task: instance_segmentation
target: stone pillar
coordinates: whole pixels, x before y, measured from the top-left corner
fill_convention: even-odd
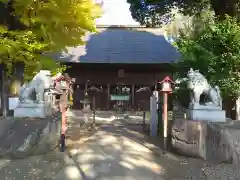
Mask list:
[[[153,94],[150,98],[150,112],[151,116],[150,123],[150,136],[155,137],[157,136],[158,122],[157,106],[157,100],[155,96]]]

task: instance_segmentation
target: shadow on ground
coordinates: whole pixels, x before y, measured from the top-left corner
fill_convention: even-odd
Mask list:
[[[24,159],[12,161],[8,159],[0,159],[0,170],[1,178],[6,179],[16,179],[23,180],[42,179],[49,180],[53,179],[60,180],[131,180],[167,180],[196,179],[200,180],[204,178],[201,173],[201,168],[204,167],[204,161],[196,159],[183,157],[170,154],[163,155],[160,146],[159,140],[150,138],[145,135],[142,130],[142,126],[138,124],[129,124],[125,119],[117,119],[110,123],[98,125],[93,128],[90,123],[84,128],[80,126],[81,120],[76,120],[70,121],[71,128],[69,128],[67,142],[67,153],[61,153],[53,152],[46,155],[34,156]]]
[[[161,179],[166,180],[179,179],[204,179],[201,170],[205,165],[204,161],[197,159],[179,156],[169,153],[164,155],[160,147],[161,143],[156,139],[149,138],[142,132],[142,125],[126,124],[128,122],[122,119],[118,119],[109,124],[102,124],[93,129],[87,131],[82,129],[76,128],[70,132],[67,140],[68,146],[68,151],[73,163],[71,163],[65,167],[64,172],[61,176],[65,175],[67,180],[76,179],[91,179],[98,180],[109,179],[114,180],[120,179],[157,180]]]
[[[116,119],[121,119],[126,118],[127,120],[127,124],[142,124],[143,120],[143,112],[141,111],[134,112],[130,111],[128,111],[124,113],[122,111],[122,113],[115,111],[96,111],[95,114],[95,120],[97,124],[102,124],[102,123],[106,124],[107,123],[112,123],[114,120],[114,123],[118,123],[116,121]],[[84,112],[77,110],[71,110],[69,113],[69,117],[72,118],[73,118],[79,122],[81,121],[84,122],[84,117],[86,117],[88,122],[92,122],[93,120],[93,113],[92,111]],[[150,117],[149,112],[146,112],[146,117],[145,115],[146,123],[149,123]]]

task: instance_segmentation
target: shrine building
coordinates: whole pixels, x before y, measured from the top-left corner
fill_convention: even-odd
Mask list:
[[[98,33],[94,34],[87,34],[85,38],[87,42],[84,46],[80,46],[72,48],[68,48],[68,53],[62,53],[54,58],[60,62],[69,66],[67,72],[71,78],[75,78],[75,83],[73,96],[74,106],[75,109],[80,109],[84,106],[82,104],[86,91],[89,97],[95,98],[95,108],[101,110],[110,110],[115,108],[117,103],[121,102],[126,110],[132,110],[149,110],[149,99],[152,93],[152,89],[157,82],[162,80],[167,75],[172,76],[173,70],[171,64],[179,59],[179,54],[167,39],[166,34],[163,28],[149,28],[143,27],[133,20],[129,11],[129,5],[126,1],[112,0],[105,0],[100,2],[104,13],[102,17],[97,20],[97,25]]]
[[[75,79],[74,94],[73,93],[74,108],[79,109],[83,108],[80,102],[83,101],[86,90],[90,97],[95,97],[96,103],[96,109],[103,110],[107,110],[114,109],[116,101],[122,98],[125,108],[130,110],[149,109],[149,99],[152,93],[151,91],[155,84],[167,75],[172,76],[173,71],[171,63],[177,61],[179,57],[177,50],[165,39],[163,29],[155,29],[139,27],[98,27],[99,33],[89,35],[86,45],[73,48],[69,48],[67,54],[63,53],[57,60],[69,66],[67,72],[69,76]],[[90,90],[91,86],[95,88],[95,90]]]

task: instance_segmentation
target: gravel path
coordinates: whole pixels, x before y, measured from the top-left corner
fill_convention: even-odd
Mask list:
[[[96,129],[91,131],[80,128],[80,123],[82,120],[79,115],[75,120],[74,117],[69,118],[69,124],[67,144],[68,144],[68,151],[71,157],[72,163],[69,164],[74,164],[74,168],[70,169],[68,165],[64,166],[57,179],[65,179],[69,180],[78,179],[87,179],[102,180],[106,179],[113,180],[117,179],[136,180],[158,180],[187,179],[192,180],[196,179],[200,180],[205,179],[202,172],[202,168],[206,166],[205,162],[203,160],[178,156],[171,154],[166,154],[164,155],[156,139],[147,138],[142,132],[142,125],[130,124],[125,120],[118,119],[109,123],[99,125]]]

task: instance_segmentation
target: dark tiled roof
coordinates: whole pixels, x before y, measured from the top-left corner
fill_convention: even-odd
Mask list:
[[[141,30],[133,30],[113,28],[109,28],[104,30],[99,33],[90,35],[86,44],[86,45],[68,49],[68,53],[63,53],[62,52],[60,56],[54,57],[58,60],[64,62],[89,63],[112,63],[145,64],[155,64],[164,63],[175,62],[179,59],[179,54],[175,48],[164,38],[163,33],[156,33],[156,29],[152,32]]]

